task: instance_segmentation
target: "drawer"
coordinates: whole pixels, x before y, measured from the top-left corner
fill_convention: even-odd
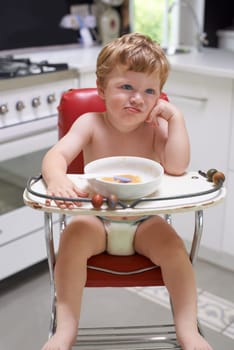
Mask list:
[[[234,111],[233,109],[232,121],[231,136],[230,148],[230,152],[229,169],[232,171],[234,171]],[[233,107],[234,109],[234,105],[233,103]]]
[[[232,79],[198,75],[186,72],[172,71],[166,84],[164,90],[168,95],[171,102],[175,104],[182,112],[184,116],[188,131],[191,145],[191,161],[190,168],[193,170],[206,170],[213,167],[217,168],[226,173],[227,173],[229,158],[231,114],[232,102]]]
[[[46,259],[46,248],[44,236],[44,229],[40,229],[42,230],[35,231],[27,235],[13,241],[0,247],[0,280],[1,280],[10,276],[41,261]],[[55,235],[54,233],[55,243],[55,250],[57,250],[58,245],[59,229],[59,225],[55,223],[54,227]]]
[[[46,258],[46,249],[42,229],[32,234],[21,239],[16,240],[10,243],[0,247],[0,280],[5,278],[26,268],[31,266],[36,263]]]
[[[206,102],[209,95],[209,84],[206,83],[209,78],[201,75],[190,73],[186,73],[174,71],[171,71],[168,78],[163,90],[168,94],[169,99],[181,99],[183,103],[187,100],[191,102],[195,102],[202,103]]]
[[[228,174],[226,186],[227,190],[226,204],[225,221],[225,225],[223,237],[222,247],[222,251],[226,252],[226,253],[230,254],[230,256],[234,257],[234,231],[233,218],[234,210],[233,206],[234,200],[234,190],[233,192],[234,184],[234,171],[229,171]]]
[[[30,232],[38,231],[38,230],[43,228],[44,224],[44,217],[43,213],[32,209],[25,206],[0,216],[0,246],[1,246],[26,234]]]

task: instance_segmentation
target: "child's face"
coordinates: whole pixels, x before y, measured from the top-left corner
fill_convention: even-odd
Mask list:
[[[150,74],[139,72],[129,71],[128,72],[124,66],[116,66],[108,76],[105,87],[99,92],[105,101],[108,118],[113,126],[122,131],[131,131],[138,127],[140,124],[144,122],[158,101],[160,94],[160,83],[158,75],[155,73]]]

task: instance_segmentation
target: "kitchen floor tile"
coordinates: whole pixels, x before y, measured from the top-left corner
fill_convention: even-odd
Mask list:
[[[234,304],[222,298],[216,296],[210,293],[204,291],[200,294],[198,298],[199,320],[208,327],[219,332],[223,333],[234,321]]]
[[[231,337],[232,339],[233,337],[234,311],[234,303],[210,293],[202,290],[198,288],[198,317],[200,324],[205,326],[211,329]],[[128,288],[129,291],[134,293],[140,296],[153,302],[163,306],[169,309],[170,307],[170,302],[168,293],[165,287],[145,287],[143,288]]]

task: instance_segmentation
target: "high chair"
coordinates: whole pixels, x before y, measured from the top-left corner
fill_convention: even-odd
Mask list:
[[[87,279],[86,287],[129,287],[152,286],[163,286],[164,284],[161,273],[160,267],[156,266],[147,258],[137,254],[130,256],[113,256],[103,253],[99,255],[92,257],[88,260]],[[91,349],[95,348],[102,349],[110,348],[117,349],[180,349],[175,336],[174,325],[153,325],[155,326],[130,327],[126,329],[125,327],[112,327],[89,329],[79,329],[78,340],[76,346],[82,349]],[[58,123],[59,131],[59,138],[66,134],[73,122],[81,115],[87,112],[95,111],[100,112],[105,111],[105,106],[103,101],[99,98],[96,88],[88,89],[72,89],[64,93],[58,108],[59,114],[59,119]],[[56,258],[53,239],[52,219],[50,213],[45,213],[46,243],[48,258],[50,277],[52,302],[51,303],[51,319],[49,337],[55,332],[56,326],[56,294],[53,274]],[[194,265],[198,251],[202,232],[203,222],[203,210],[195,210],[195,226],[193,239],[191,247],[190,256],[191,261]],[[68,173],[83,173],[83,157],[81,153],[69,167]],[[61,215],[61,233],[66,223],[65,215]],[[171,216],[166,214],[165,219],[171,224]],[[161,97],[167,99],[167,95],[163,94]]]

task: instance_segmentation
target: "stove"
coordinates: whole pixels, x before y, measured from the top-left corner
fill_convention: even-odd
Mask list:
[[[11,56],[0,57],[0,145],[3,147],[6,142],[22,139],[26,136],[41,134],[47,130],[53,128],[55,129],[57,125],[57,106],[63,92],[71,88],[78,87],[78,75],[76,69],[70,69],[67,63],[50,63],[47,61],[33,62],[28,58],[15,58]],[[4,157],[8,156],[4,151]],[[0,161],[3,153],[1,153]]]
[[[28,58],[15,58],[11,55],[6,55],[8,56],[0,57],[0,79],[8,79],[17,77],[21,77],[38,74],[42,74],[46,73],[55,72],[68,69],[68,63],[50,63],[46,60],[39,62],[33,62]]]
[[[29,58],[16,58],[12,56],[0,57],[0,254],[0,280],[45,258],[46,254],[43,231],[43,216],[24,206],[22,195],[28,178],[40,172],[42,158],[47,151],[58,139],[57,126],[58,106],[62,93],[71,88],[79,88],[79,82],[77,69],[72,69],[65,63],[55,63],[43,60],[38,62]]]

